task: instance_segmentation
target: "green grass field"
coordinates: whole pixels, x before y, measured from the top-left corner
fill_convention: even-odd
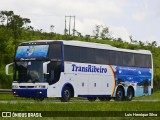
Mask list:
[[[79,99],[75,98],[71,100],[72,101],[67,103],[57,102],[53,102],[51,101],[58,101],[58,99],[54,98],[48,98],[44,100],[46,101],[35,101],[31,99],[21,98],[13,97],[12,94],[0,94],[0,101],[4,101],[6,100],[8,101],[4,103],[0,103],[0,111],[45,111],[53,111],[51,112],[58,111],[125,111],[123,112],[130,111],[154,111],[160,111],[160,91],[158,91],[156,92],[150,96],[135,97],[133,100],[141,100],[139,101],[123,101],[119,102],[115,101],[106,102],[102,102],[98,100],[94,101],[96,102],[90,102],[85,100],[87,99]],[[151,119],[151,117],[146,118],[140,117],[141,118],[129,117],[107,117],[108,118],[107,119],[114,120],[138,119]],[[76,119],[100,119],[105,120],[106,118],[106,117],[87,117],[79,118],[81,117],[76,117]],[[54,119],[67,119],[65,120],[75,119],[74,117],[70,118],[71,117],[54,117]],[[49,120],[47,119],[52,119],[48,117],[45,118],[38,118],[39,120],[44,119]],[[15,101],[20,100],[20,102],[16,102],[14,103],[10,102],[13,100]],[[154,100],[154,102],[150,102],[145,100]],[[153,119],[160,119],[160,118],[156,117]],[[31,118],[34,119],[38,119],[36,118]],[[4,118],[2,119],[6,119],[8,118]],[[28,118],[23,118],[26,119]]]

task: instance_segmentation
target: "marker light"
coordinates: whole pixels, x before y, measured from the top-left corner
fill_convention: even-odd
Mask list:
[[[18,88],[18,85],[12,85],[12,87],[13,89]]]
[[[46,86],[44,85],[36,85],[35,88],[46,88]]]

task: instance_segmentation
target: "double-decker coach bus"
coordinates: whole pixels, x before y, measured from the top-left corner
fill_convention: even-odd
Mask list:
[[[9,67],[13,64],[13,76],[12,91],[14,96],[33,98],[37,98],[41,100],[48,97],[59,97],[63,101],[67,102],[73,97],[81,97],[88,98],[89,101],[94,101],[98,98],[102,101],[106,101],[112,98],[116,100],[121,101],[125,99],[130,100],[135,96],[151,95],[153,91],[153,68],[152,55],[150,51],[144,50],[134,50],[122,49],[103,44],[85,42],[75,41],[65,41],[43,40],[38,40],[36,41],[24,42],[19,45],[16,52],[13,63],[6,65],[6,74],[10,75],[9,71]]]

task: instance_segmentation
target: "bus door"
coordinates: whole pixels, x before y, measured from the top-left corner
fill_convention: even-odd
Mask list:
[[[49,50],[49,55],[50,63],[49,63],[47,68],[49,69],[47,70],[49,74],[47,77],[48,81],[50,85],[55,83],[59,81],[61,73],[62,72],[64,71],[64,64],[63,59],[62,48],[62,44],[60,43],[53,43],[55,44],[51,44]]]

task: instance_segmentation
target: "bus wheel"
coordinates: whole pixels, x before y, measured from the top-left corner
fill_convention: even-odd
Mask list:
[[[99,97],[99,100],[102,101],[110,101],[112,99],[109,97]]]
[[[67,86],[65,86],[62,91],[62,95],[61,100],[63,102],[68,102],[70,100],[71,96],[71,91],[69,87]]]
[[[87,98],[89,101],[93,101],[92,102],[96,100],[96,97],[89,97]]]
[[[116,96],[115,100],[117,101],[121,101],[124,100],[124,91],[122,87],[118,87],[116,91]]]
[[[44,99],[45,98],[42,97],[38,98],[39,101],[43,101]]]
[[[126,97],[128,101],[131,101],[134,95],[134,92],[132,88],[130,86],[127,91],[127,97]]]

